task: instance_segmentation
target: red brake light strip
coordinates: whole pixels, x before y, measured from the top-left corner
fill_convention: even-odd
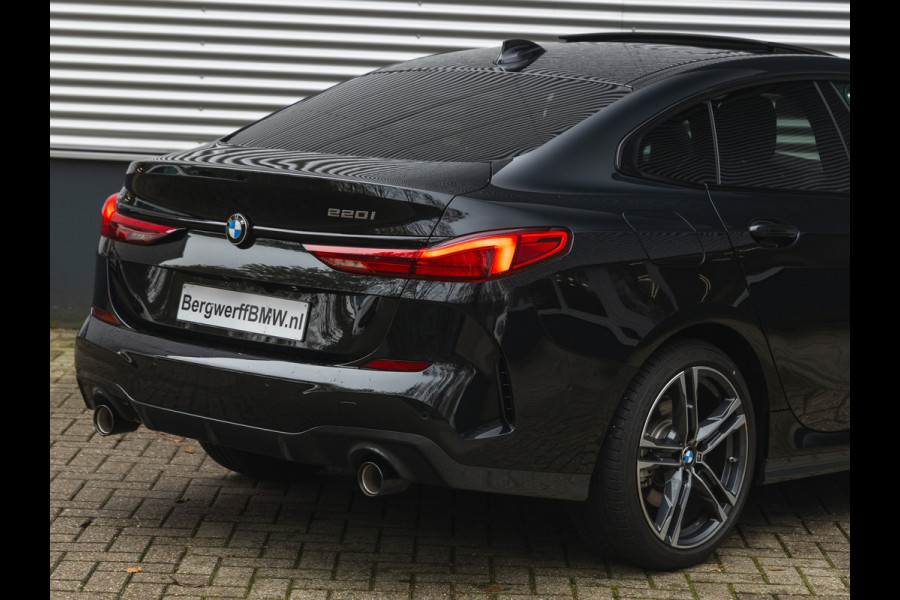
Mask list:
[[[449,281],[479,281],[499,278],[518,270],[564,256],[571,244],[571,234],[565,229],[537,230],[528,229],[485,232],[444,241],[434,246],[418,249],[391,249],[304,244],[306,249],[331,267],[342,271],[376,276]]]

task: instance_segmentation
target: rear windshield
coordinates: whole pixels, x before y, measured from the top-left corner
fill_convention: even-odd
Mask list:
[[[509,158],[534,149],[627,93],[628,89],[608,83],[535,74],[457,69],[422,71],[378,71],[347,81],[281,110],[235,133],[226,141],[242,146],[360,156],[433,161],[488,161]]]

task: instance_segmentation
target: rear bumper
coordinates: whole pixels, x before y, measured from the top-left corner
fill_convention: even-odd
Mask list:
[[[125,327],[116,327],[89,316],[76,341],[76,372],[85,403],[92,409],[99,400],[111,404],[124,418],[139,421],[149,428],[252,452],[311,464],[355,468],[373,456],[389,463],[401,478],[422,483],[474,490],[564,499],[585,499],[591,469],[563,472],[505,468],[503,459],[512,449],[529,447],[517,432],[498,421],[493,428],[488,423],[481,432],[459,432],[452,426],[454,409],[478,385],[475,370],[463,364],[435,363],[423,372],[403,373],[371,371],[355,367],[308,364],[253,356],[231,349],[217,349],[182,341],[165,340]]]

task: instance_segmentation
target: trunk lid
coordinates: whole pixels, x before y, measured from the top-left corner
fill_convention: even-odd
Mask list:
[[[104,240],[102,251],[109,260],[109,289],[115,311],[132,327],[165,330],[174,335],[187,335],[220,345],[258,343],[258,352],[287,350],[309,361],[344,364],[371,354],[384,342],[406,281],[335,272],[305,250],[302,244],[311,242],[347,246],[420,247],[426,244],[452,197],[486,186],[490,178],[490,163],[433,163],[420,161],[382,160],[244,148],[215,145],[132,163],[119,204],[123,214],[182,227],[184,231],[153,245],[141,246]],[[237,247],[226,236],[226,223],[234,213],[242,213],[250,221],[253,233],[249,244]],[[295,332],[260,325],[259,317],[279,313],[299,318]]]
[[[362,158],[276,150],[252,149],[214,144],[206,147],[133,163],[127,175],[126,184],[135,208],[156,213],[160,217],[184,220],[196,228],[222,231],[230,215],[240,212],[250,218],[260,237],[297,237],[306,234],[323,234],[428,237],[453,196],[482,188],[490,181],[490,163],[456,163]]]

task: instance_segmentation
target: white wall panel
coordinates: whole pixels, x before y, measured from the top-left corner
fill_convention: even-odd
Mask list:
[[[733,35],[814,47],[842,56],[850,55],[850,9],[847,1],[679,0],[535,0],[468,2],[330,0],[117,0],[73,1],[61,0],[50,2],[50,157],[128,158],[186,148],[215,139],[278,108],[348,78],[382,66],[428,54],[472,47],[498,45],[502,40],[522,36],[539,42],[554,41],[558,35],[597,31],[662,31]]]

